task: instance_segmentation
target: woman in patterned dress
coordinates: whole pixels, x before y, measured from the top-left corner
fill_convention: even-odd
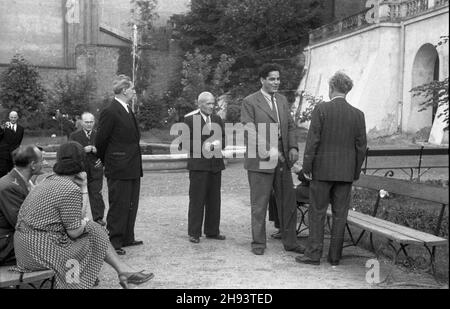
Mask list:
[[[119,259],[109,240],[106,230],[98,224],[84,217],[86,210],[83,204],[83,194],[87,194],[86,174],[84,172],[84,151],[81,145],[74,141],[61,145],[57,155],[57,161],[53,168],[55,174],[48,177],[39,185],[31,191],[23,203],[19,212],[14,242],[17,264],[16,269],[23,272],[50,269],[54,270],[56,274],[56,288],[92,288],[105,261],[117,271],[119,278],[119,282],[123,288],[127,288],[129,284],[141,284],[153,278],[153,273],[137,272]]]

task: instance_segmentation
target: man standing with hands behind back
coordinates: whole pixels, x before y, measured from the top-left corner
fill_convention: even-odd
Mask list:
[[[69,139],[77,142],[83,146],[86,154],[85,167],[87,175],[87,183],[89,198],[93,220],[103,226],[107,223],[103,220],[105,208],[105,206],[102,195],[103,179],[103,166],[101,161],[98,157],[98,153],[95,144],[97,132],[94,128],[95,123],[95,119],[94,115],[88,112],[86,112],[81,115],[81,129],[76,131],[71,134]]]
[[[263,255],[266,247],[266,214],[272,189],[274,190],[284,250],[303,253],[303,248],[297,243],[296,230],[297,218],[295,196],[290,168],[298,160],[298,146],[296,136],[296,126],[290,114],[287,98],[277,92],[280,85],[280,68],[274,64],[266,64],[261,69],[259,75],[262,88],[244,99],[241,110],[241,121],[248,129],[246,143],[247,149],[244,166],[248,172],[251,199],[252,251],[255,255]],[[261,145],[267,151],[260,153]],[[275,141],[270,137],[275,136]],[[248,127],[255,125],[253,129]]]
[[[303,170],[305,177],[310,180],[309,235],[305,255],[296,257],[296,261],[300,263],[319,265],[322,254],[326,214],[329,203],[331,203],[333,214],[331,236],[328,258],[328,262],[333,266],[338,265],[342,255],[345,227],[351,200],[352,181],[359,179],[367,147],[365,121],[363,112],[349,104],[346,100],[346,96],[353,86],[352,79],[342,72],[336,72],[329,82],[329,92],[330,102],[321,103],[314,108],[304,153]]]
[[[143,175],[140,145],[140,133],[137,121],[130,105],[135,95],[134,87],[129,76],[120,75],[114,80],[113,87],[115,97],[108,107],[102,110],[99,119],[99,124],[96,141],[98,156],[104,164],[108,186],[109,204],[109,210],[107,216],[107,227],[112,245],[116,250],[117,254],[122,255],[126,254],[122,247],[141,245],[144,243],[135,239],[134,230],[139,201],[140,187],[140,179]]]

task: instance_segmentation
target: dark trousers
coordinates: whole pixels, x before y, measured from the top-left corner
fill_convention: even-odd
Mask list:
[[[13,164],[12,160],[3,158],[0,158],[0,178],[9,173],[13,168],[14,167]]]
[[[134,230],[139,201],[140,185],[140,178],[128,180],[112,179],[108,179],[109,210],[107,216],[107,226],[111,243],[116,250],[123,246],[128,244],[135,240]]]
[[[188,230],[188,236],[201,237],[203,218],[204,215],[204,234],[207,236],[216,236],[220,234],[219,226],[220,222],[221,196],[221,180],[222,172],[196,171],[190,171],[189,174],[190,183],[189,192]]]
[[[104,201],[102,196],[103,178],[103,168],[101,167],[96,168],[93,164],[89,164],[87,168],[88,191],[89,195],[89,200],[91,208],[92,216],[94,221],[99,220],[104,218],[105,206]]]
[[[278,229],[280,228],[280,222],[277,210],[277,207],[275,194],[272,189],[272,191],[269,201],[269,211],[268,209],[269,217],[269,221],[273,221],[274,223],[274,227]]]
[[[333,182],[312,180],[310,184],[310,197],[309,220],[309,232],[308,245],[304,254],[312,259],[318,260],[322,257],[323,247],[325,222],[327,217],[326,213],[329,205],[331,202],[333,216],[332,217],[332,223],[331,238],[328,256],[329,261],[337,262],[341,259],[345,228],[349,208],[351,199],[351,193],[352,183],[344,182]]]
[[[286,163],[279,163],[275,170],[275,173],[268,173],[248,171],[248,176],[250,188],[252,237],[252,248],[266,248],[266,221],[267,209],[272,189],[274,190],[277,208],[277,212],[280,225],[280,229],[282,234],[282,241],[285,249],[291,249],[297,246],[296,228],[297,216],[296,210],[295,195],[291,173]]]

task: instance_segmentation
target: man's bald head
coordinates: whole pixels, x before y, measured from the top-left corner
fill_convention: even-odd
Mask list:
[[[203,92],[199,95],[198,100],[198,105],[202,113],[206,115],[211,115],[213,111],[215,103],[215,98],[213,94],[209,92]]]
[[[18,113],[15,111],[11,111],[9,115],[9,119],[12,124],[13,124],[17,123],[19,116],[18,118]]]

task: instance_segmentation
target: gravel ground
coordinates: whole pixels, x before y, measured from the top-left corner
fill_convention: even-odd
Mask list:
[[[344,289],[377,289],[385,287],[369,284],[366,280],[366,261],[375,258],[373,254],[363,249],[351,247],[344,250],[344,257],[340,266],[332,267],[323,258],[320,266],[301,265],[294,261],[295,253],[284,251],[280,241],[269,238],[265,255],[257,257],[250,252],[251,239],[249,193],[247,177],[241,163],[229,164],[223,174],[221,232],[228,237],[225,241],[218,241],[202,238],[199,244],[189,243],[187,235],[188,186],[188,175],[186,171],[178,172],[147,172],[142,180],[140,204],[136,226],[136,237],[144,241],[144,246],[127,248],[127,255],[121,258],[138,269],[146,269],[155,273],[155,278],[147,283],[136,288],[151,289],[300,289],[306,288],[323,289],[333,288]],[[425,285],[437,286],[430,274],[409,272],[398,267],[392,268],[387,260],[380,260],[381,277],[382,281],[391,269],[396,281]],[[101,273],[99,289],[119,288],[117,276],[110,266],[105,265]],[[272,223],[267,222],[267,235],[276,232]],[[103,197],[107,200],[106,189]],[[300,238],[304,243],[307,238]],[[398,286],[404,288],[408,286]]]

